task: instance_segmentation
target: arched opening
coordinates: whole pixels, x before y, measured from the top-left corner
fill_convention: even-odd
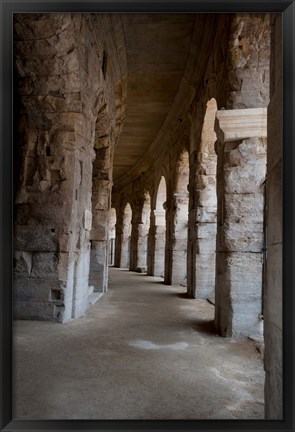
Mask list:
[[[165,265],[165,253],[166,221],[166,212],[164,206],[166,202],[167,198],[167,192],[166,181],[164,176],[162,176],[159,184],[157,193],[156,202],[156,207],[154,211],[154,226],[155,230],[154,245],[154,258],[153,275],[159,277],[164,277]]]
[[[88,269],[96,291],[106,289],[109,264],[113,264],[112,240],[116,240],[116,264],[133,270],[146,264],[146,250],[152,258],[152,273],[175,283],[185,284],[185,179],[188,175],[184,165],[187,153],[180,154],[179,167],[175,163],[180,140],[188,135],[193,112],[194,136],[190,148],[190,212],[189,229],[194,252],[187,268],[187,283],[200,300],[188,301],[182,287],[163,286],[156,281],[128,271],[112,268],[114,290],[83,319],[63,327],[19,323],[14,345],[19,347],[17,369],[20,409],[15,411],[14,418],[36,414],[43,418],[68,417],[98,418],[98,407],[104,417],[142,418],[145,394],[155,400],[169,400],[165,408],[149,405],[149,418],[245,418],[263,417],[262,380],[262,361],[258,362],[257,344],[245,345],[244,357],[240,356],[244,340],[237,343],[215,338],[216,330],[210,318],[213,308],[203,297],[216,303],[215,325],[223,336],[259,336],[263,254],[267,245],[265,324],[266,417],[282,419],[282,367],[281,363],[282,313],[281,303],[282,205],[282,167],[281,23],[280,14],[271,14],[272,24],[260,14],[194,17],[161,17],[153,23],[147,16],[133,22],[123,17],[109,19],[105,14],[48,16],[39,15],[19,21],[15,28],[15,51],[20,80],[15,87],[23,104],[20,114],[25,117],[19,132],[23,147],[24,169],[15,161],[15,174],[25,178],[16,215],[14,294],[19,318],[64,321],[79,317],[89,305]],[[267,215],[268,236],[263,245],[263,198],[266,140],[259,130],[264,114],[255,113],[253,123],[248,121],[255,106],[268,108]],[[125,362],[123,380],[120,369],[123,358],[152,358],[154,349],[157,358],[166,358],[163,368],[173,377],[168,386],[158,385],[170,379],[151,361],[138,368],[126,401],[126,381],[134,372],[134,362]],[[218,153],[218,165],[214,149],[214,120],[227,121],[229,139],[223,126],[220,140],[215,146]],[[272,42],[271,99],[268,105],[269,59],[269,34]],[[30,390],[35,370],[38,370],[39,393]],[[219,105],[226,107],[215,115],[217,102],[212,98],[207,104],[208,94],[218,94]],[[153,376],[147,394],[137,383],[145,381],[147,376]],[[113,183],[116,194],[115,209],[110,210],[110,193]],[[143,54],[147,39],[156,49]],[[243,366],[251,357],[254,363],[246,374]],[[130,94],[125,117],[124,90]],[[113,150],[116,146],[120,153],[113,167]],[[83,402],[72,393],[78,387]],[[151,193],[144,202],[143,191],[150,189]],[[90,377],[81,388],[81,376]],[[194,42],[202,38],[202,51]],[[101,93],[105,93],[106,102],[99,102]],[[121,88],[115,83],[120,79],[126,84]],[[199,367],[190,368],[192,357]],[[41,374],[42,362],[45,369],[44,380]],[[151,34],[157,39],[156,45],[151,42]],[[218,209],[216,213],[216,188],[218,194]],[[61,397],[70,405],[59,404]],[[68,380],[68,369],[75,371]],[[44,404],[46,398],[57,403]],[[94,127],[97,114],[101,120]],[[203,52],[209,52],[205,63]],[[216,187],[216,165],[219,175]],[[92,403],[98,400],[112,403]]]
[[[196,195],[197,200],[196,217],[196,246],[195,265],[193,269],[193,298],[208,298],[214,303],[215,291],[215,271],[216,249],[216,234],[217,228],[216,224],[217,212],[216,178],[217,156],[214,147],[216,139],[216,135],[214,128],[217,106],[216,100],[213,98],[208,101],[203,123],[198,159],[196,182]]]
[[[115,208],[111,208],[109,215],[109,265],[114,265],[115,259],[115,248],[116,228],[116,212]]]
[[[121,251],[121,258],[120,267],[123,268],[129,268],[130,262],[130,249],[131,229],[132,211],[131,207],[129,203],[127,203],[124,209],[123,216],[122,236]]]
[[[188,219],[188,209],[189,195],[188,191],[189,175],[189,155],[187,151],[183,151],[180,156],[177,166],[177,171],[176,184],[174,196],[174,203],[175,213],[174,213],[172,257],[171,276],[171,284],[179,284],[185,286],[187,283],[187,241]]]
[[[147,268],[148,250],[148,238],[150,227],[151,200],[149,192],[146,192],[144,199],[144,203],[142,209],[142,218],[141,223],[139,226],[138,249],[137,266],[139,270],[145,272]]]

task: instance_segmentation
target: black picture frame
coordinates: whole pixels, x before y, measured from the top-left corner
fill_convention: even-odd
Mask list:
[[[1,309],[0,326],[1,339],[0,354],[1,367],[0,372],[1,393],[0,420],[1,431],[57,431],[61,430],[82,431],[91,430],[106,431],[137,430],[152,431],[173,430],[201,430],[215,431],[219,430],[268,431],[276,430],[285,431],[295,431],[294,412],[294,313],[295,309],[293,289],[294,283],[294,174],[295,170],[294,157],[294,45],[294,34],[295,12],[294,1],[280,0],[262,0],[256,1],[222,0],[208,1],[188,0],[151,1],[142,0],[74,1],[18,1],[0,0],[1,56],[0,76],[1,80],[0,155],[1,166],[0,171],[1,180],[0,185],[1,194],[0,209],[1,215],[0,238],[0,305]],[[174,421],[134,420],[130,421],[80,420],[12,420],[12,260],[13,194],[12,173],[13,141],[12,54],[12,15],[17,12],[200,12],[224,13],[239,12],[280,12],[283,17],[283,89],[284,93],[283,106],[284,161],[283,180],[284,189],[283,208],[283,337],[283,360],[284,416],[283,420],[184,420]]]

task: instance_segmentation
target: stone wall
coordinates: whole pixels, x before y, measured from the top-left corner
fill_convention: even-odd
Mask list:
[[[107,25],[112,32],[111,18],[107,16],[100,18],[90,14],[16,14],[14,20],[14,52],[19,101],[18,147],[20,154],[20,180],[15,201],[14,277],[15,317],[20,318],[53,320],[64,322],[83,313],[88,305],[90,254],[90,235],[92,226],[96,227],[96,221],[92,222],[92,178],[94,158],[103,159],[94,149],[96,122],[102,108],[101,101],[105,98],[112,121],[110,128],[114,136],[119,133],[124,100],[123,95],[117,96],[113,89],[123,82],[122,71],[115,68],[104,77],[102,69],[104,39],[101,30]],[[115,55],[114,50],[110,54],[110,63]],[[101,185],[93,185],[100,190]],[[111,170],[105,166],[106,172]]]
[[[157,136],[145,154],[142,169],[138,165],[113,185],[113,160],[117,138],[121,132],[125,109],[127,65],[123,31],[118,16],[105,14],[17,14],[14,18],[14,52],[19,121],[17,125],[16,168],[19,178],[15,183],[14,292],[16,318],[41,319],[64,322],[85,312],[91,291],[104,292],[107,288],[111,205],[116,211],[115,265],[132,269],[147,266],[148,275],[163,276],[165,282],[186,284],[189,298],[215,298],[216,328],[223,336],[246,336],[256,334],[261,327],[261,308],[265,230],[264,209],[265,183],[267,200],[267,261],[264,312],[265,326],[266,418],[282,418],[282,269],[281,180],[282,162],[281,25],[279,16],[272,16],[272,45],[270,38],[270,18],[268,14],[196,15],[187,64],[174,100]],[[265,130],[267,105],[268,109],[267,143]],[[212,127],[216,116],[217,141]],[[267,146],[267,184],[265,182]],[[269,104],[269,86],[271,82],[271,98]],[[269,71],[270,45],[271,49],[271,67]],[[186,151],[186,163],[181,159]]]

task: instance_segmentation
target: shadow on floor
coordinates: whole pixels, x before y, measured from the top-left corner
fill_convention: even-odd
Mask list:
[[[191,298],[190,297],[187,292],[183,293],[177,293],[176,296],[180,298],[187,299]]]
[[[164,280],[160,280],[162,281],[146,281],[150,284],[158,284],[156,285],[162,284],[160,285],[165,285]]]
[[[208,320],[210,321],[204,320],[194,320],[192,324],[192,329],[205,334],[210,335],[214,335],[214,337],[217,333],[217,331],[215,327],[214,320]]]

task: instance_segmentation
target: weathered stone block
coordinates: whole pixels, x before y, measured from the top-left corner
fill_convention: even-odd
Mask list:
[[[27,252],[23,251],[21,252],[15,251],[13,260],[14,274],[17,277],[31,274],[33,258],[33,253],[31,252]]]
[[[73,272],[70,271],[71,262],[73,266],[76,258],[76,254],[72,254],[61,252],[59,252],[58,257],[57,274],[58,280],[62,281],[66,281],[71,277],[73,276]]]
[[[96,227],[91,229],[90,239],[93,240],[106,241],[108,237],[108,227],[104,225],[96,225]]]
[[[216,190],[210,190],[206,189],[204,190],[195,192],[195,200],[198,205],[205,208],[208,207],[212,208],[216,208]]]
[[[209,298],[214,297],[215,291],[215,253],[211,254],[197,254],[195,260],[195,289],[194,298],[201,298],[205,299]]]
[[[33,255],[32,260],[31,277],[43,278],[56,280],[57,278],[58,257],[58,253],[46,252],[34,252]]]
[[[225,193],[241,194],[261,192],[263,184],[265,177],[265,161],[261,161],[257,162],[256,166],[246,165],[244,169],[242,169],[239,167],[234,167],[225,169],[224,180],[224,189]]]
[[[232,253],[228,252],[224,253],[216,253],[216,291],[226,298],[231,299],[230,302],[241,303],[248,301],[251,302],[257,298],[261,298],[262,290],[262,254],[254,253]]]
[[[32,229],[33,225],[18,225],[15,227],[14,248],[17,251],[26,251],[30,252],[38,251],[51,252],[57,251],[58,247],[58,237],[56,231],[53,232],[51,226],[41,225],[35,225],[33,229],[33,237],[32,234]]]
[[[238,223],[240,220],[245,221],[249,220],[253,223],[263,223],[264,201],[264,197],[263,193],[250,194],[224,194],[224,207],[226,210],[226,218],[228,222],[234,222]]]
[[[27,203],[21,203],[15,205],[14,209],[16,217],[16,224],[19,225],[27,225],[29,221],[31,214],[32,210],[31,209],[31,204]]]
[[[208,207],[202,208],[204,207],[198,207],[196,215],[196,222],[211,223],[209,222],[213,223],[216,222],[217,216],[217,208],[215,207]]]
[[[14,319],[34,320],[55,321],[54,312],[54,304],[46,303],[47,302],[29,301],[19,300],[14,303]]]
[[[77,279],[83,278],[88,276],[90,263],[90,250],[79,251],[78,260],[76,264],[74,278]]]
[[[174,239],[173,245],[173,249],[174,251],[178,251],[185,252],[186,254],[187,246],[187,239],[186,237],[184,238],[178,238]]]
[[[262,335],[262,325],[260,317],[261,313],[261,303],[260,299],[252,302],[240,303],[233,303],[232,329],[232,337]]]
[[[196,238],[199,239],[215,239],[216,237],[216,225],[211,223],[197,223],[195,229],[196,227]]]
[[[216,244],[216,240],[213,236],[212,238],[206,239],[199,239],[196,241],[195,242],[195,247],[196,253],[200,254],[200,255],[204,254],[205,255],[209,255],[214,254],[215,256]]]
[[[94,292],[103,292],[106,290],[106,286],[105,282],[106,278],[106,273],[108,258],[108,246],[106,242],[93,241],[92,244],[90,259],[90,268],[89,283],[94,286]]]
[[[250,252],[261,252],[263,247],[263,223],[255,223],[242,221],[239,223],[229,222],[225,223],[223,227],[223,231],[224,239],[221,248],[225,251]]]
[[[52,289],[60,290],[60,285],[59,281],[55,280],[48,280],[44,278],[30,277],[14,277],[14,293],[16,302],[22,301],[33,302],[50,302],[50,293]]]

